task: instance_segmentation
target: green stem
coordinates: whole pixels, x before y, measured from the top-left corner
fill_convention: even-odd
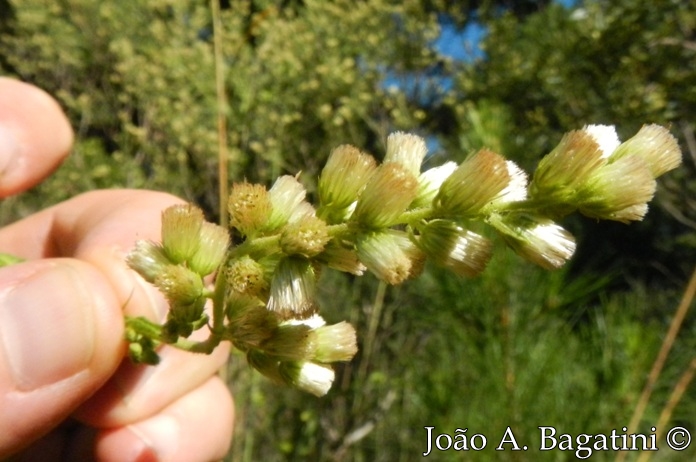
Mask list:
[[[249,238],[238,246],[232,249],[229,253],[228,260],[232,260],[245,255],[255,254],[260,253],[265,254],[275,249],[279,249],[280,238],[280,234],[275,234],[275,235],[253,238]]]
[[[26,261],[22,258],[18,257],[11,254],[4,253],[0,253],[0,267],[8,266]]]
[[[224,327],[225,309],[226,279],[225,274],[221,274],[226,267],[226,262],[219,268],[215,278],[215,287],[211,299],[213,304],[211,332],[219,336],[222,332]]]

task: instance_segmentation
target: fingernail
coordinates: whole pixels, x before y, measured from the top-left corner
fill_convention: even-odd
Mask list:
[[[20,146],[14,132],[10,129],[0,124],[0,182],[5,174],[11,170],[13,164],[18,157],[19,159]]]
[[[94,322],[91,309],[93,302],[86,289],[79,281],[76,269],[58,264],[54,266],[45,267],[27,277],[19,278],[0,293],[0,342],[17,390],[28,391],[58,382],[76,374],[88,366],[94,350]]]
[[[172,456],[177,453],[181,439],[181,426],[177,419],[171,416],[163,415],[159,415],[150,418],[140,423],[129,426],[130,432],[142,442],[142,448],[141,457],[152,457],[148,460],[170,460]]]

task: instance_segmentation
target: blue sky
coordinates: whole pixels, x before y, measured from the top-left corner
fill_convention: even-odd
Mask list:
[[[472,21],[462,30],[458,30],[454,25],[445,23],[441,24],[441,30],[440,35],[433,45],[442,54],[450,57],[455,60],[466,61],[470,61],[479,58],[483,58],[485,55],[479,46],[481,41],[486,36],[486,28],[476,21]],[[577,5],[578,0],[555,0],[555,2],[561,4],[567,8],[571,8]]]

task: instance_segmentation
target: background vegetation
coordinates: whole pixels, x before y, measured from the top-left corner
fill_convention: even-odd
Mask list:
[[[579,238],[578,254],[567,268],[549,274],[501,249],[482,277],[464,281],[432,267],[417,281],[388,289],[369,278],[355,279],[327,271],[323,280],[323,307],[329,320],[350,319],[358,328],[361,353],[341,370],[334,390],[321,401],[292,390],[277,390],[245,367],[241,358],[233,358],[229,378],[237,403],[238,423],[230,460],[251,461],[267,460],[408,461],[419,458],[425,449],[425,425],[447,433],[459,428],[489,436],[489,448],[479,453],[440,453],[433,460],[574,460],[572,452],[493,452],[507,425],[533,449],[540,425],[553,425],[564,433],[604,433],[627,425],[696,259],[696,69],[696,5],[686,1],[599,0],[561,4],[547,1],[347,0],[221,0],[231,179],[270,183],[278,174],[300,172],[309,189],[332,146],[351,142],[381,157],[387,134],[400,128],[426,136],[433,150],[428,163],[460,160],[472,150],[485,145],[521,163],[529,171],[565,132],[591,122],[615,124],[624,138],[649,121],[670,126],[684,150],[685,165],[660,180],[660,189],[645,222],[629,226],[570,219],[566,224]],[[79,137],[72,156],[50,181],[23,196],[0,203],[0,224],[10,221],[91,188],[131,187],[165,190],[199,203],[213,219],[217,213],[217,124],[211,11],[205,0],[102,1],[98,0],[0,0],[0,72],[37,84],[56,96],[67,110]],[[639,428],[649,433],[675,383],[694,357],[696,323],[687,317]],[[467,45],[437,40],[443,30],[463,42],[463,31],[474,26],[486,32],[478,59],[456,59],[448,53]],[[680,424],[696,432],[696,392],[689,389],[672,415],[670,425]],[[696,451],[672,452],[661,442],[655,460],[688,460]],[[599,452],[591,460],[613,460],[617,454]]]

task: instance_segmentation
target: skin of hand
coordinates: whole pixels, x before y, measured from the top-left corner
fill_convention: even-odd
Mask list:
[[[0,269],[0,459],[35,460],[160,461],[204,461],[222,459],[230,446],[233,424],[233,403],[226,386],[215,374],[227,358],[229,347],[221,345],[211,356],[195,355],[163,346],[159,366],[137,366],[124,359],[123,315],[143,315],[162,320],[167,305],[160,293],[125,266],[124,257],[138,239],[159,240],[161,210],[181,200],[164,193],[139,190],[107,190],[89,192],[53,206],[0,229],[0,251],[22,257],[27,261]],[[58,166],[72,148],[73,135],[69,122],[54,99],[34,86],[7,78],[0,78],[0,198],[16,194],[40,182]]]

